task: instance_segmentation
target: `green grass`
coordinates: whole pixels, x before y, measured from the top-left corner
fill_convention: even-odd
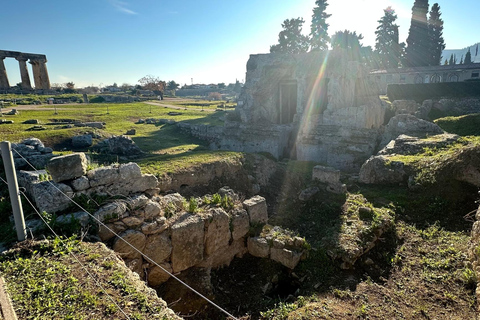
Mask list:
[[[7,283],[7,289],[12,299],[14,308],[19,319],[119,319],[124,317],[119,309],[120,308],[130,317],[136,319],[168,319],[164,314],[165,306],[155,297],[138,287],[119,264],[117,260],[101,245],[84,243],[71,239],[62,240],[56,239],[51,241],[33,242],[25,242],[0,257],[0,270]],[[104,292],[79,264],[72,254],[83,264],[108,293],[109,298]],[[109,297],[113,299],[117,305],[113,303]]]
[[[454,116],[446,117],[434,120],[434,122],[447,132],[457,134],[463,136],[480,136],[480,114],[478,113],[476,114],[472,114],[455,117]]]

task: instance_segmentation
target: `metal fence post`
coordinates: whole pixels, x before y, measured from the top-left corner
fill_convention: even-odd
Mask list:
[[[16,228],[17,235],[18,241],[23,241],[27,238],[27,233],[25,224],[18,185],[14,163],[12,154],[11,149],[11,144],[7,141],[3,141],[1,144],[1,152],[4,164],[8,185],[11,204]]]

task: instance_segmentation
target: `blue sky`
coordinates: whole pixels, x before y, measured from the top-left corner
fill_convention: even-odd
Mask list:
[[[135,84],[141,77],[150,74],[165,80],[174,80],[181,84],[190,83],[192,78],[195,83],[210,83],[242,81],[245,76],[246,63],[250,53],[268,53],[270,45],[277,43],[283,20],[302,16],[305,20],[304,31],[308,33],[315,0],[245,0],[241,1],[215,0],[194,1],[190,0],[169,1],[163,0],[83,0],[79,1],[61,0],[3,0],[0,9],[0,49],[7,50],[47,54],[48,66],[51,83],[64,83],[72,80],[78,88],[89,85],[101,86],[126,83]],[[330,25],[329,32],[347,29],[364,35],[363,45],[374,45],[375,40],[374,32],[385,8],[390,5],[397,11],[400,28],[400,40],[405,42],[408,32],[414,0],[329,0],[328,12],[333,15],[327,21]],[[480,41],[479,0],[429,0],[431,6],[437,1],[440,5],[444,22],[444,37],[448,49],[460,49]],[[18,66],[15,59],[4,59],[11,85],[20,81]]]

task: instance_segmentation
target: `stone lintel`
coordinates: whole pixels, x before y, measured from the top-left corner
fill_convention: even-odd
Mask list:
[[[45,59],[46,61],[46,55],[42,54],[24,53],[23,52],[11,51],[0,50],[0,57],[5,57],[14,58],[18,60],[17,58],[26,59],[26,60],[30,59],[34,60],[37,59]]]

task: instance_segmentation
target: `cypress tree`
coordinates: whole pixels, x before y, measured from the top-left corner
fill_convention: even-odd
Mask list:
[[[429,36],[427,19],[428,7],[428,0],[416,0],[412,9],[412,15],[411,24],[408,37],[406,41],[407,42],[406,55],[407,64],[412,67],[429,65],[430,59],[429,48],[430,50],[429,41]]]
[[[464,64],[471,64],[472,62],[470,48],[469,48],[465,56]]]
[[[429,49],[430,59],[429,65],[434,66],[440,65],[441,61],[441,57],[442,53],[445,48],[445,43],[443,37],[443,21],[441,18],[440,6],[436,2],[432,7],[430,12],[430,16],[428,22]]]
[[[385,69],[392,68],[398,68],[401,52],[399,42],[399,38],[398,25],[394,23],[397,18],[395,12],[391,7],[387,7],[384,11],[384,15],[378,22],[379,24],[375,32],[376,36],[375,51],[378,56],[380,66]]]
[[[316,6],[313,10],[310,37],[310,51],[321,50],[328,50],[328,43],[330,42],[330,38],[328,35],[328,30],[329,24],[325,21],[332,15],[325,12],[328,5],[327,0],[316,0],[315,2]]]

